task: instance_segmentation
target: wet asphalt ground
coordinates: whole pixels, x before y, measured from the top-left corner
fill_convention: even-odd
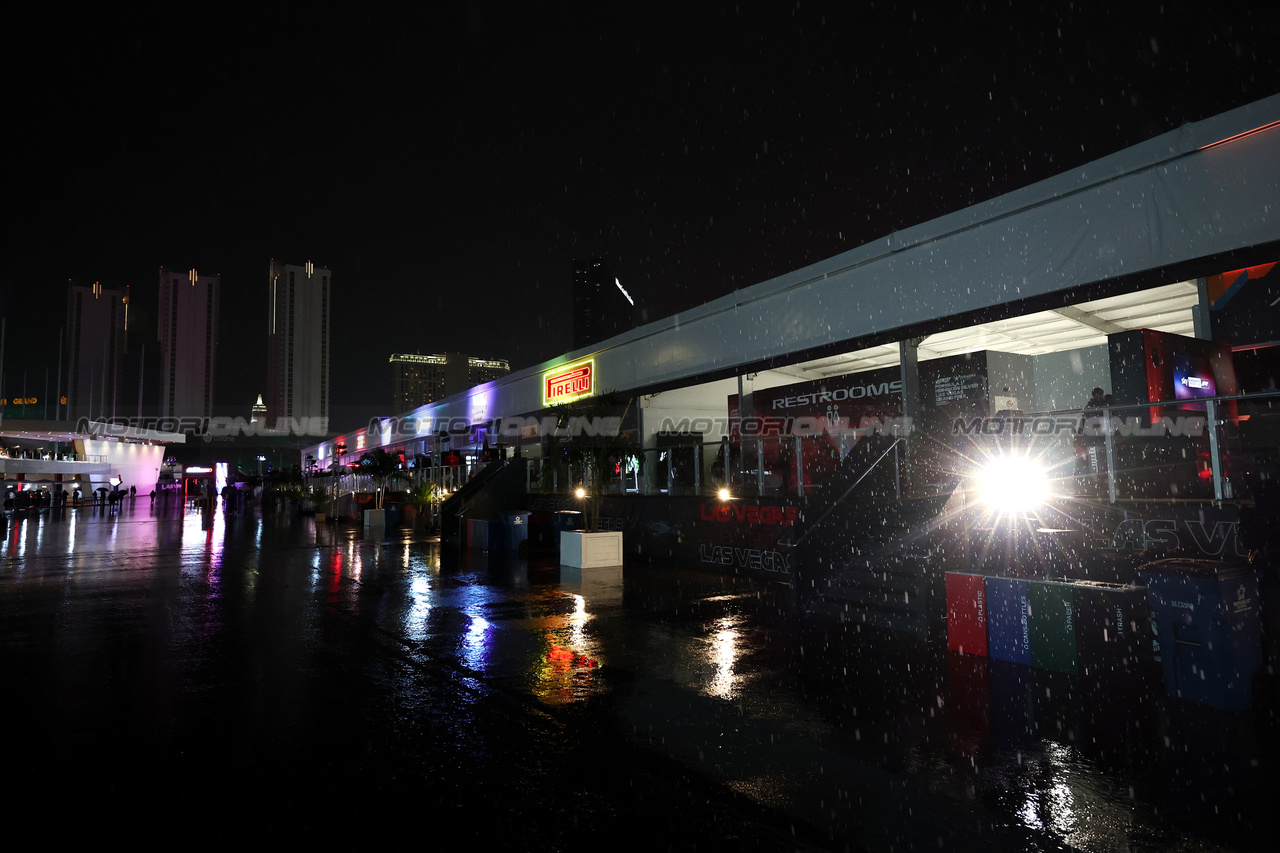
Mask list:
[[[107,510],[45,511],[9,517],[0,565],[0,717],[5,735],[6,813],[63,841],[125,840],[200,846],[268,843],[375,844],[388,850],[463,843],[486,849],[819,850],[1271,850],[1276,743],[1266,719],[1169,699],[1158,681],[1073,677],[946,651],[945,642],[926,642],[809,614],[788,586],[679,568],[639,566],[581,576],[549,559],[441,551],[439,543],[396,532],[376,541],[359,531],[284,515],[193,511],[141,501]]]

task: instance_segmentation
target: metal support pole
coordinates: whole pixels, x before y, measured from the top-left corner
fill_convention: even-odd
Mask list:
[[[1216,401],[1208,400],[1206,404],[1207,423],[1209,430],[1210,456],[1215,500],[1220,501],[1224,499],[1223,479],[1218,430],[1218,422],[1216,414]]]
[[[802,442],[802,437],[796,434],[795,439],[796,488],[797,488],[797,496],[804,497],[804,492],[803,447]]]
[[[1117,500],[1117,485],[1115,477],[1116,466],[1115,461],[1114,435],[1111,426],[1111,416],[1109,407],[1103,407],[1103,422],[1105,445],[1105,452],[1107,472],[1108,494],[1109,503],[1115,504]]]
[[[899,451],[900,442],[895,442],[894,447],[894,455],[895,459],[894,463],[895,475],[895,495],[896,499],[901,500],[902,495],[901,490],[900,456]]]
[[[756,445],[757,449],[757,495],[762,495],[764,492],[764,479],[763,468],[764,454],[763,439],[757,441]]]
[[[1197,290],[1197,304],[1192,306],[1193,332],[1194,337],[1204,340],[1212,340],[1211,318],[1211,304],[1208,293],[1208,285],[1206,277],[1196,278]]]
[[[901,393],[903,424],[910,425],[922,423],[923,407],[922,384],[919,373],[919,348],[927,338],[918,337],[899,341],[900,372],[902,385]],[[909,444],[905,449],[906,467],[908,471],[908,479],[915,483],[915,457]]]

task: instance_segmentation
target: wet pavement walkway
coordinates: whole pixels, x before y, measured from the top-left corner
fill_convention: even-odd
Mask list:
[[[1273,728],[1252,712],[1229,713],[1168,698],[1160,684],[1121,676],[1094,680],[948,652],[946,646],[810,615],[788,586],[677,568],[638,565],[583,575],[545,560],[441,551],[439,543],[398,534],[376,542],[351,529],[276,514],[187,511],[142,500],[121,507],[9,514],[0,564],[0,677],[9,811],[67,841],[124,837],[181,843],[373,843],[391,850],[460,841],[493,849],[818,850],[1271,850],[1270,813],[1277,752]]]

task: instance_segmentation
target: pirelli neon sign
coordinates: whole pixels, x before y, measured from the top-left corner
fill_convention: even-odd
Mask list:
[[[559,367],[543,374],[543,405],[548,406],[571,402],[592,395],[595,389],[595,375],[594,358]]]

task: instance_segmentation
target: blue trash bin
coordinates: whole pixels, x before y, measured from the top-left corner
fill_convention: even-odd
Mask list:
[[[502,527],[503,543],[505,550],[514,551],[519,551],[521,544],[528,539],[529,529],[529,521],[530,511],[516,511],[502,513]]]
[[[1152,620],[1155,625],[1167,695],[1227,711],[1247,710],[1252,704],[1252,680],[1262,661],[1258,574],[1249,568],[1210,560],[1170,559],[1149,563],[1138,571],[1147,586]]]
[[[567,530],[582,530],[584,526],[583,512],[577,511],[566,511],[556,511],[552,516],[554,547],[558,550],[560,546],[561,532]]]

